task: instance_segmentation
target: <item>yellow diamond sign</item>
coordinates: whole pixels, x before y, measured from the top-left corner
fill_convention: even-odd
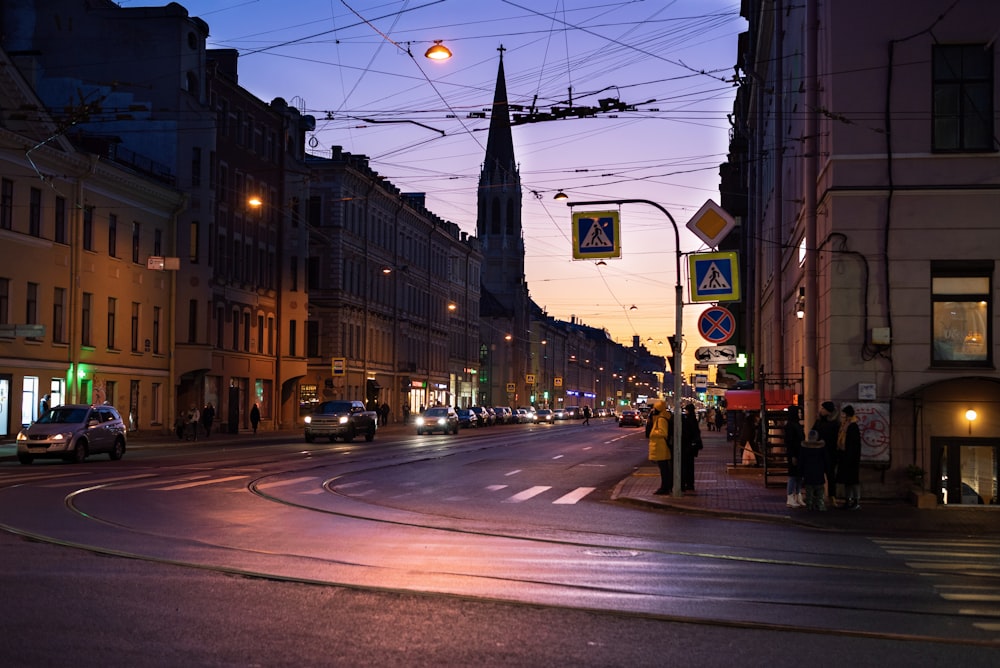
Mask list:
[[[711,247],[716,248],[735,225],[735,219],[713,201],[709,199],[690,220],[686,226],[700,239]]]

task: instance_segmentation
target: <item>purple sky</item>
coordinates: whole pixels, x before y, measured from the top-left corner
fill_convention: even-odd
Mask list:
[[[313,152],[321,156],[335,146],[369,157],[373,168],[405,192],[426,192],[428,209],[475,234],[476,193],[489,119],[469,116],[490,108],[502,44],[509,102],[548,111],[554,105],[599,106],[600,99],[615,98],[637,110],[514,126],[513,134],[522,182],[527,285],[533,298],[553,316],[607,329],[616,341],[630,343],[634,334],[662,355],[674,330],[675,247],[669,221],[655,208],[639,204],[622,206],[622,257],[603,264],[572,258],[571,209],[551,197],[561,189],[576,201],[627,198],[653,200],[668,209],[682,229],[682,251],[705,249],[683,226],[708,198],[719,202],[718,168],[727,152],[738,34],[746,29],[736,1],[708,0],[294,0],[190,0],[180,3],[210,25],[210,46],[240,50],[240,84],[264,101],[280,96],[317,118],[317,130],[310,138]],[[685,305],[685,353],[705,344],[695,325],[705,305]],[[455,57],[438,63],[422,56],[434,40],[443,40]],[[121,2],[127,8],[152,2]]]

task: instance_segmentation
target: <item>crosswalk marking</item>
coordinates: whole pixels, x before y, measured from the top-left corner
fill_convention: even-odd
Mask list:
[[[301,482],[314,481],[317,479],[311,476],[307,476],[272,482],[266,482],[258,485],[258,488],[262,489],[266,488],[269,489],[297,484]]]
[[[589,487],[581,487],[561,497],[552,503],[557,504],[566,505],[569,504],[574,504],[595,490],[597,488]]]
[[[506,503],[519,503],[532,498],[550,489],[550,486],[535,486],[509,497],[502,502]]]

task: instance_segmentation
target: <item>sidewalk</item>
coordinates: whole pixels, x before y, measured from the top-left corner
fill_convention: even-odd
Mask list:
[[[920,509],[905,500],[862,499],[860,511],[849,512],[839,508],[821,512],[787,507],[785,485],[765,487],[762,468],[733,466],[733,449],[724,432],[702,430],[704,447],[695,461],[695,492],[680,497],[653,495],[659,485],[658,468],[651,461],[638,468],[633,475],[620,482],[613,493],[612,500],[684,513],[726,518],[785,523],[836,531],[873,532],[927,533],[966,536],[995,535],[1000,524],[1000,509],[986,506],[972,507],[940,506],[933,509]]]
[[[702,431],[704,448],[696,459],[695,493],[686,492],[682,497],[653,495],[660,483],[657,466],[645,460],[631,476],[619,482],[612,494],[613,501],[674,512],[722,518],[784,523],[834,531],[920,533],[956,536],[996,535],[1000,522],[1000,508],[988,506],[970,507],[943,506],[922,510],[905,500],[877,500],[862,498],[862,510],[855,512],[833,509],[823,512],[787,508],[784,485],[764,487],[763,469],[733,465],[732,444],[726,440],[724,432]],[[237,434],[215,433],[209,439],[199,438],[198,443],[234,445],[292,442],[302,438],[301,429],[277,431],[261,431],[255,435],[245,430]],[[130,437],[128,448],[134,450],[152,446],[190,446],[192,442],[179,440],[171,433],[137,433]],[[13,440],[0,441],[0,462],[16,461],[16,446]],[[382,434],[411,434],[414,426],[394,423],[379,429]],[[645,439],[637,438],[642,446],[636,450],[645,450]]]

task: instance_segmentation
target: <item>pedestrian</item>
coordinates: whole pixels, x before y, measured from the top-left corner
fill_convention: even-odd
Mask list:
[[[695,492],[695,458],[702,445],[698,416],[694,405],[689,403],[684,407],[681,425],[682,430],[681,439],[681,490]]]
[[[842,487],[844,491],[845,502],[844,509],[851,510],[860,510],[860,474],[861,440],[860,427],[852,405],[845,405],[841,411],[841,423],[837,440],[838,461],[837,476],[837,481]]]
[[[250,413],[250,420],[253,434],[256,434],[261,417],[260,409],[257,403],[254,403]]]
[[[742,426],[740,431],[739,442],[742,446],[743,452],[741,462],[743,465],[754,466],[760,466],[761,464],[757,448],[758,432],[758,423],[756,414],[751,411],[746,411],[744,415]]]
[[[380,426],[384,426],[388,424],[389,415],[390,413],[390,408],[387,402],[384,402],[381,406],[379,410]]]
[[[720,407],[716,409],[715,415],[716,427],[716,431],[721,432],[726,421],[726,414],[723,408]]]
[[[209,438],[214,420],[215,414],[215,410],[212,402],[208,402],[202,410],[201,413],[201,423],[204,429],[206,438]]]
[[[591,410],[589,406],[583,406],[583,414],[584,420],[582,424],[585,425],[590,425]]]
[[[829,498],[829,507],[836,508],[836,482],[837,460],[838,455],[837,444],[839,428],[838,413],[835,404],[831,401],[823,401],[820,407],[818,416],[810,430],[816,431],[820,440],[825,443],[826,463],[826,472],[827,494]]]
[[[50,394],[45,394],[40,401],[38,415],[39,419],[43,418],[49,413],[50,409],[51,398]]]
[[[657,400],[654,405],[649,417],[648,427],[649,459],[657,464],[660,475],[660,486],[653,494],[660,495],[667,495],[672,493],[673,483],[672,453],[672,435],[671,422],[664,400]]]
[[[825,479],[827,468],[827,463],[826,445],[817,431],[812,430],[802,444],[799,457],[799,470],[805,492],[805,508],[808,510],[825,511]]]
[[[192,404],[188,416],[188,426],[191,432],[190,440],[197,440],[198,429],[200,422],[200,412],[196,404]]]
[[[799,462],[801,448],[804,437],[803,428],[799,420],[799,411],[798,406],[792,405],[786,409],[787,414],[784,429],[784,446],[787,462],[787,472],[788,478],[786,486],[787,506],[793,508],[800,508],[805,506],[802,496]]]
[[[178,440],[184,440],[187,421],[187,417],[184,411],[182,409],[175,418],[174,429]]]
[[[408,426],[409,422],[410,414],[411,410],[408,404],[404,404],[402,409],[403,419],[403,424]]]

